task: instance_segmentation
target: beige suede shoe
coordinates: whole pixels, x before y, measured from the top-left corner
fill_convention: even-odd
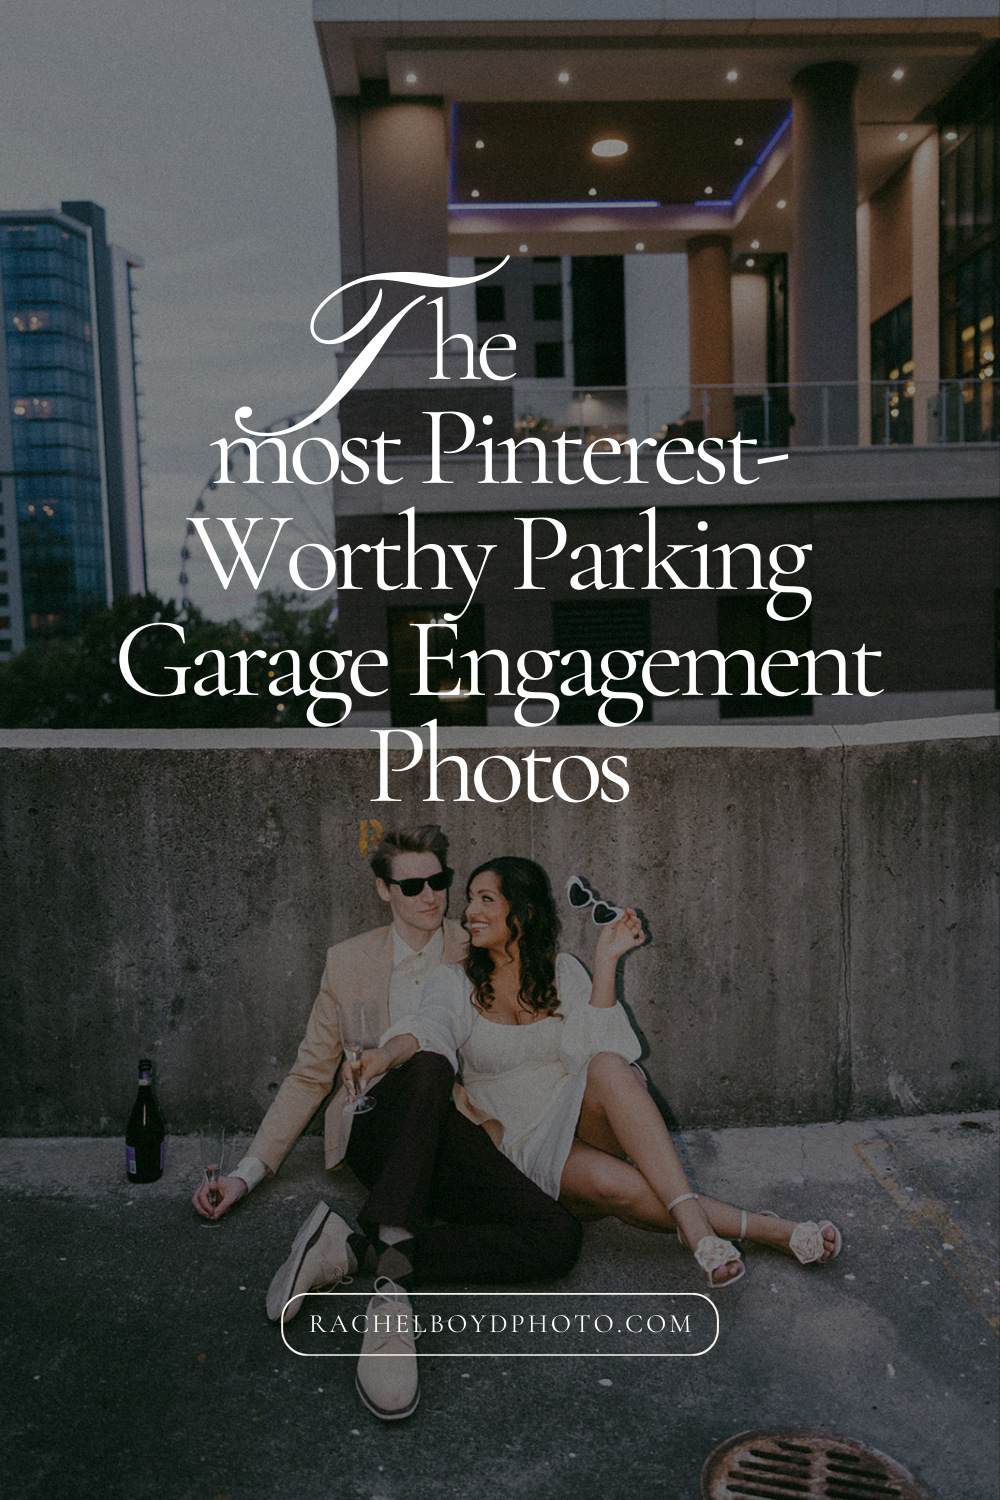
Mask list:
[[[375,1281],[375,1295],[368,1304],[366,1329],[356,1375],[356,1388],[366,1407],[383,1421],[397,1420],[409,1416],[416,1408],[419,1398],[414,1316],[409,1299],[404,1290],[387,1277]]]
[[[339,1284],[357,1270],[361,1236],[355,1236],[350,1225],[321,1201],[297,1233],[289,1256],[272,1279],[266,1298],[267,1315],[274,1322],[284,1316],[285,1323],[295,1317],[302,1307],[304,1294],[316,1287]],[[350,1244],[352,1238],[356,1239],[356,1247]]]

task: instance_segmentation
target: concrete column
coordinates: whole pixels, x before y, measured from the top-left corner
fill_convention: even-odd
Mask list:
[[[798,382],[858,381],[857,284],[857,168],[854,111],[854,94],[858,73],[853,64],[834,62],[814,65],[802,70],[793,80],[793,178],[794,246],[790,290],[794,306],[793,381]],[[829,385],[826,391],[795,391],[796,444],[814,446],[822,443],[852,445],[858,442],[857,391]]]
[[[857,208],[857,240],[858,274],[857,309],[858,345],[858,419],[859,427],[858,440],[861,445],[869,445],[871,441],[872,422],[870,385],[871,373],[871,204],[866,201]]]
[[[732,386],[734,376],[731,285],[732,243],[730,236],[720,234],[704,234],[687,241],[688,271],[689,353],[691,393],[690,416],[693,421],[705,420],[705,435],[728,438],[734,435],[734,412],[732,391],[705,389],[712,386]]]
[[[939,289],[939,141],[935,130],[916,150],[911,161],[912,195],[912,291],[914,382],[914,442],[919,444],[936,439],[936,423],[932,414],[936,406],[940,370]]]
[[[365,82],[360,96],[335,100],[342,282],[379,272],[410,270],[447,274],[448,147],[444,105],[440,99],[392,100],[385,85]],[[435,342],[435,310],[425,304],[406,317],[393,336],[387,352],[431,351]],[[385,284],[377,325],[419,294],[421,289]],[[367,286],[345,296],[345,327],[352,326],[373,301],[380,287]]]
[[[627,376],[630,435],[642,437],[655,435],[664,425],[678,420],[690,403],[688,355],[689,351],[686,257],[678,254],[631,254],[624,257]]]

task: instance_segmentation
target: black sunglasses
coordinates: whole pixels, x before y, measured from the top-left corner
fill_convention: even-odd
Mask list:
[[[398,886],[403,896],[410,898],[420,895],[427,884],[433,892],[440,892],[448,889],[453,882],[454,872],[451,868],[446,867],[428,877],[413,877],[397,880],[391,878],[386,882],[389,886],[394,884]]]

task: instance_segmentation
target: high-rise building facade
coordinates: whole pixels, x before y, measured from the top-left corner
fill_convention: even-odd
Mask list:
[[[109,602],[115,593],[145,591],[141,476],[133,347],[131,269],[142,263],[106,240],[104,210],[92,202],[64,202],[61,210],[0,212],[0,305],[4,327],[0,379],[0,655],[6,656],[34,642],[77,634],[88,612]]]
[[[682,646],[701,660],[758,663],[771,655],[879,651],[877,688],[852,693],[832,683],[757,692],[708,676],[685,688],[636,688],[642,718],[657,724],[708,724],[735,717],[834,723],[984,712],[998,702],[998,411],[995,339],[1000,293],[997,96],[998,30],[995,0],[928,0],[909,8],[863,0],[845,9],[815,0],[702,8],[683,0],[509,8],[488,0],[430,0],[416,13],[374,23],[365,0],[313,0],[313,16],[336,119],[341,261],[346,327],[372,311],[377,279],[406,268],[470,279],[447,294],[448,343],[437,365],[438,302],[414,306],[338,408],[342,437],[392,435],[400,485],[376,505],[363,488],[333,477],[338,541],[348,546],[403,545],[403,509],[413,506],[422,542],[494,548],[474,603],[437,592],[431,549],[389,600],[360,578],[339,596],[340,648],[383,648],[390,663],[390,701],[352,715],[351,724],[508,726],[517,721],[506,679],[472,678],[473,652],[548,653],[569,668],[617,649],[639,661]],[[770,615],[755,574],[719,588],[690,574],[671,595],[626,563],[581,582],[580,557],[638,557],[648,511],[680,554],[739,545],[744,559],[801,542],[816,603],[795,620]],[[523,526],[532,515],[567,540],[541,583],[515,586]],[[696,474],[695,445],[734,445],[737,436],[771,465],[750,479]],[[597,694],[568,682],[557,722],[596,722]],[[378,281],[381,319],[401,311],[413,288]],[[445,470],[428,480],[432,412],[441,412]],[[578,455],[567,479],[553,480],[557,444]],[[426,679],[418,655],[423,628],[433,632]],[[486,474],[481,452],[511,455]],[[652,449],[682,461],[661,471]]]

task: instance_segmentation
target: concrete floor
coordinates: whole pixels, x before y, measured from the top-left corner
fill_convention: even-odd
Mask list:
[[[449,1358],[446,1334],[421,1361],[422,1401],[413,1418],[380,1424],[354,1396],[352,1359],[298,1359],[266,1320],[263,1295],[295,1229],[321,1195],[350,1219],[362,1196],[350,1173],[324,1174],[317,1138],[301,1140],[280,1174],[217,1226],[204,1226],[186,1204],[198,1176],[196,1142],[172,1139],[164,1179],[146,1188],[126,1185],[119,1140],[0,1140],[3,1212],[0,1228],[9,1305],[0,1333],[4,1388],[3,1495],[16,1500],[328,1500],[328,1496],[399,1500],[649,1496],[698,1500],[701,1464],[720,1439],[745,1428],[771,1425],[828,1427],[871,1443],[912,1470],[935,1500],[995,1500],[997,1493],[997,1116],[978,1114],[683,1134],[678,1143],[701,1190],[797,1217],[830,1217],[844,1230],[844,1251],[834,1266],[805,1270],[773,1251],[748,1248],[748,1274],[738,1287],[714,1296],[722,1326],[715,1346],[700,1359],[515,1358]],[[561,1291],[699,1291],[704,1284],[677,1243],[608,1221],[587,1227],[582,1260]]]

